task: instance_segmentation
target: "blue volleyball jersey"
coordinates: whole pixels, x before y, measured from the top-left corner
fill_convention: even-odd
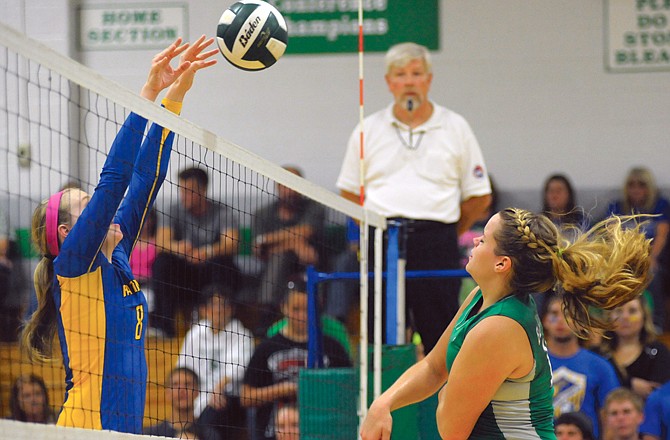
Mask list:
[[[102,170],[99,182],[88,204],[64,241],[58,257],[54,261],[55,276],[53,293],[58,315],[58,332],[66,375],[66,396],[57,425],[95,429],[102,429],[141,434],[145,401],[147,368],[144,347],[144,339],[147,320],[147,301],[130,269],[129,258],[148,212],[165,177],[174,134],[153,123],[145,139],[146,119],[131,113],[115,138]],[[119,223],[124,238],[113,251],[111,263],[100,251],[111,223]],[[181,104],[164,99],[164,105],[177,114],[181,108]]]

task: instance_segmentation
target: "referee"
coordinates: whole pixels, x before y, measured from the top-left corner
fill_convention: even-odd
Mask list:
[[[393,97],[393,103],[363,120],[365,146],[364,155],[365,207],[388,217],[400,220],[406,227],[407,270],[459,269],[458,236],[469,229],[477,219],[484,215],[491,201],[491,187],[480,147],[467,121],[460,115],[429,100],[428,95],[432,80],[432,66],[429,52],[425,47],[412,43],[401,43],[390,48],[386,55],[386,83]],[[406,303],[427,353],[431,350],[458,309],[459,279],[408,279],[406,290]],[[358,203],[360,186],[359,125],[352,133],[336,185],[345,198]]]

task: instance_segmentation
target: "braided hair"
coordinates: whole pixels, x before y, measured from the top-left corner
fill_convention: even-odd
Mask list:
[[[593,331],[600,333],[610,327],[607,322],[589,315],[589,306],[610,310],[640,295],[649,283],[650,251],[650,242],[641,231],[637,216],[618,217],[613,216],[598,223],[586,232],[578,234],[572,243],[563,237],[558,229],[546,216],[515,208],[508,208],[500,212],[501,226],[495,237],[497,245],[496,254],[508,256],[512,262],[513,271],[509,283],[511,289],[519,294],[538,292],[542,293],[553,290],[562,295],[564,311],[571,326],[578,336],[585,338]],[[634,227],[624,227],[626,223],[633,223]]]

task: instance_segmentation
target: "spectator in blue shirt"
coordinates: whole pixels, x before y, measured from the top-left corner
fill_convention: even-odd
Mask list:
[[[670,381],[650,394],[645,406],[644,415],[644,420],[640,428],[640,432],[643,440],[670,440]]]
[[[609,392],[620,386],[616,373],[612,365],[602,357],[583,348],[579,344],[579,339],[569,326],[562,310],[561,297],[557,295],[549,295],[546,300],[541,311],[540,316],[544,328],[550,362],[552,367],[554,391],[554,406],[555,418],[566,412],[581,412],[590,418],[595,436],[599,439],[599,413]]]
[[[651,252],[651,260],[654,277],[650,286],[654,301],[654,323],[659,333],[663,331],[665,316],[664,304],[665,298],[661,279],[665,276],[663,272],[663,258],[662,254],[670,231],[670,202],[660,194],[653,173],[646,167],[634,167],[629,172],[625,180],[621,199],[611,202],[608,208],[608,214],[613,215],[649,214],[654,216],[646,219],[642,226],[647,238],[652,239]]]

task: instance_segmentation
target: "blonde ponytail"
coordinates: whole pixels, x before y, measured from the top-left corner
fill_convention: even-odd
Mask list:
[[[501,228],[496,234],[497,254],[509,256],[513,263],[514,270],[509,282],[511,290],[520,294],[542,293],[554,290],[558,293],[562,293],[564,310],[569,323],[579,337],[588,337],[591,332],[601,333],[609,328],[607,322],[590,315],[590,307],[610,310],[640,295],[649,283],[650,253],[650,242],[641,230],[638,223],[641,216],[611,217],[598,223],[586,232],[577,235],[572,243],[561,235],[560,231],[546,216],[515,208],[509,208],[500,212]]]
[[[51,359],[53,351],[53,343],[56,330],[57,314],[52,292],[53,268],[53,263],[49,258],[43,257],[38,264],[35,270],[34,277],[34,282],[37,298],[38,305],[36,310],[31,316],[25,325],[21,333],[20,344],[23,351],[25,351],[30,361],[44,362]]]
[[[52,292],[53,286],[54,271],[52,258],[49,254],[46,235],[46,219],[47,199],[34,210],[31,226],[31,237],[34,244],[43,256],[36,268],[34,274],[34,283],[37,299],[37,309],[25,324],[20,337],[20,345],[22,350],[26,352],[31,361],[45,362],[51,359],[53,351],[53,344],[56,331],[57,319],[57,312]],[[58,215],[58,224],[70,222],[69,202],[65,200],[61,203]]]
[[[598,223],[585,233],[579,236],[553,259],[554,269],[558,282],[558,291],[563,293],[563,302],[565,311],[572,321],[573,328],[580,337],[587,337],[590,330],[600,333],[610,328],[609,324],[603,320],[592,317],[588,311],[593,307],[606,310],[611,310],[641,295],[650,281],[650,241],[641,230],[639,224],[640,216],[630,216],[620,217],[614,216]],[[636,223],[629,227],[625,223]]]

